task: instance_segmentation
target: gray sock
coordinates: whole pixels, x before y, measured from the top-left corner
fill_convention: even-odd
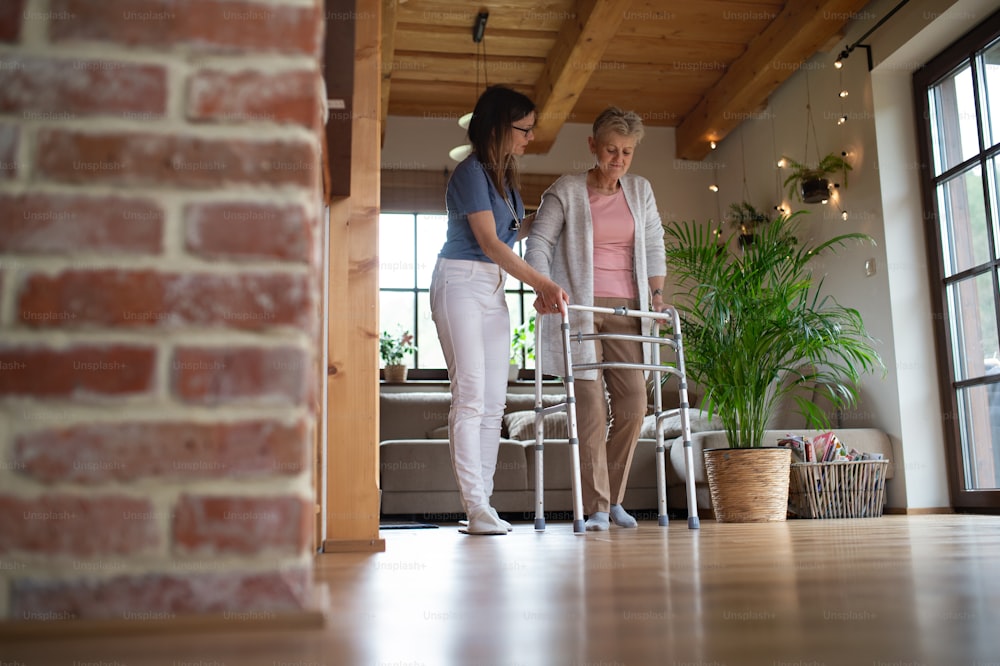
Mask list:
[[[610,510],[610,517],[617,526],[628,528],[633,528],[637,527],[637,522],[635,518],[626,512],[620,504],[616,505],[611,505]]]
[[[606,512],[596,512],[591,514],[585,524],[585,531],[605,531],[609,529],[609,514]]]

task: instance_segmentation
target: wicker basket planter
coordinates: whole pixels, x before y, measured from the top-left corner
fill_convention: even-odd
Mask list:
[[[715,517],[718,522],[771,522],[784,521],[787,517],[789,493],[789,469],[791,462],[791,450],[787,448],[765,447],[740,449],[709,449],[704,451],[705,466]]]
[[[878,517],[882,515],[885,499],[886,476],[889,460],[872,460],[867,461],[813,463],[797,463],[791,465],[789,508],[792,513],[804,518],[857,518]]]
[[[406,381],[408,372],[408,366],[402,365],[391,364],[384,367],[384,378],[387,383],[402,383]]]

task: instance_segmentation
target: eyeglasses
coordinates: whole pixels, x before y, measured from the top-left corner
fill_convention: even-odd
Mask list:
[[[526,137],[529,134],[533,133],[534,127],[525,128],[517,127],[516,125],[512,125],[512,128],[521,132],[525,134]]]

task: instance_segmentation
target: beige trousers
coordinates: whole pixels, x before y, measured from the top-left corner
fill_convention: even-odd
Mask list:
[[[646,378],[642,370],[607,368],[598,371],[597,380],[574,380],[577,403],[577,416],[581,463],[581,486],[584,512],[590,516],[595,512],[608,512],[611,504],[621,504],[625,491],[631,463],[647,406]],[[634,341],[595,340],[598,362],[610,361],[643,363],[642,344]],[[595,332],[639,334],[642,330],[640,318],[594,313]],[[637,301],[617,298],[595,298],[594,307],[624,307],[638,309]]]

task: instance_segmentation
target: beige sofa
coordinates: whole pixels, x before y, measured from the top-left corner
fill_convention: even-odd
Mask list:
[[[463,512],[452,467],[447,438],[447,423],[451,395],[446,392],[382,392],[380,407],[380,467],[381,513],[388,516],[405,515],[426,521],[451,520]],[[498,511],[527,521],[534,517],[535,472],[534,399],[533,393],[508,393],[492,502]],[[558,517],[572,518],[571,466],[564,413],[547,415],[545,423],[544,467],[545,483],[544,509]],[[634,456],[623,506],[654,519],[657,512],[654,418],[648,415]],[[676,404],[676,393],[664,391],[664,409],[673,409],[665,425],[667,508],[672,517],[687,517],[684,450]],[[718,420],[709,421],[701,411],[690,409],[694,474],[699,515],[711,518],[711,505],[702,453],[704,449],[729,447]],[[889,438],[883,431],[869,428],[833,428],[841,440],[849,447],[894,459]],[[784,434],[816,435],[819,431],[805,429],[804,417],[789,410],[779,413],[775,421],[783,426],[765,432],[765,445],[774,445]],[[545,395],[544,405],[564,401],[563,395]],[[894,466],[890,463],[887,478],[892,479]]]
[[[424,520],[447,519],[463,511],[451,463],[447,437],[447,423],[451,396],[446,392],[382,392],[380,406],[380,469],[381,511],[383,515],[411,515]],[[502,513],[523,515],[524,519],[532,519],[535,509],[534,394],[509,393],[503,423],[492,505]],[[544,510],[572,516],[571,466],[565,414],[559,413],[546,416],[544,455]],[[628,510],[657,512],[655,453],[655,434],[652,417],[648,417],[635,453],[623,504]],[[669,444],[679,433],[679,415],[667,423],[665,442]],[[667,464],[667,487],[683,483],[683,466],[678,477],[673,465]],[[692,429],[716,427],[694,414]],[[668,505],[669,510],[687,512],[682,490],[678,504]],[[563,401],[563,395],[545,395],[545,405]],[[663,408],[673,407],[666,400]]]

